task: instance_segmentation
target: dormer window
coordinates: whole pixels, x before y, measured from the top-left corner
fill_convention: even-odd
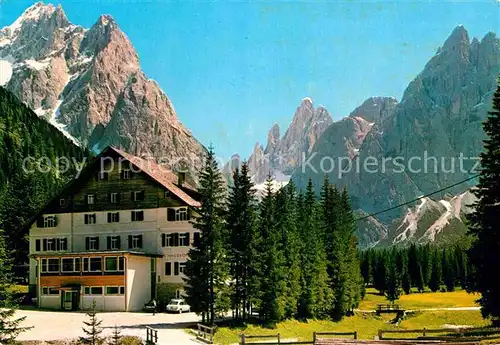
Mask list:
[[[87,196],[86,194],[86,199],[87,205],[93,205],[95,202],[95,198],[94,194],[88,194]]]
[[[144,199],[144,191],[135,191],[131,193],[131,197],[133,201],[143,201]]]
[[[66,207],[66,200],[64,198],[60,198],[62,199],[59,199],[59,202],[60,206],[64,207],[65,205]]]

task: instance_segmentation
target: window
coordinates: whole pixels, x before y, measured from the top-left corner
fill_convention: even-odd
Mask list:
[[[120,256],[121,257],[105,257],[105,271],[111,272],[124,271],[124,257]]]
[[[187,207],[180,207],[178,208],[168,208],[167,213],[167,220],[170,221],[188,221],[190,218],[189,212]]]
[[[128,239],[129,249],[137,249],[142,248],[142,235],[129,235]]]
[[[46,228],[55,227],[56,225],[56,217],[55,215],[51,215],[49,216],[44,216],[43,221],[43,227]]]
[[[42,269],[41,272],[46,273],[58,273],[60,269],[59,267],[60,263],[59,258],[43,258],[41,261],[42,265]]]
[[[87,205],[93,205],[95,203],[95,199],[94,194],[88,194],[87,196],[86,194],[86,199]]]
[[[144,219],[144,211],[131,211],[131,217],[132,221],[143,221]]]
[[[59,290],[53,287],[42,287],[42,295],[59,295]]]
[[[190,240],[190,233],[188,232],[184,233],[179,234],[179,238],[180,246],[189,246]]]
[[[108,223],[115,223],[119,222],[119,212],[109,212],[107,215],[107,219]]]
[[[107,249],[110,250],[116,250],[121,248],[121,241],[120,236],[108,236],[107,239]]]
[[[99,237],[95,236],[97,237],[86,237],[86,250],[99,250]]]
[[[125,290],[124,286],[106,286],[106,295],[124,295],[125,291]]]
[[[43,251],[66,251],[67,249],[67,238],[52,238],[48,239],[43,239]],[[39,243],[36,243],[36,245],[39,249]]]
[[[172,263],[170,262],[165,262],[165,275],[169,275],[168,276],[172,275]]]
[[[85,214],[84,217],[84,223],[87,224],[96,224],[96,214]]]
[[[83,294],[86,295],[102,295],[103,293],[103,287],[91,287],[85,286],[83,289]]]
[[[66,204],[66,200],[63,198],[62,197],[59,201],[60,206],[65,206]]]
[[[40,239],[36,239],[35,242],[35,251],[39,252],[40,250],[41,252],[41,241]]]
[[[44,251],[55,251],[56,249],[56,240],[54,239],[44,239]]]
[[[118,193],[111,193],[109,194],[110,198],[110,203],[116,204],[117,202],[118,204]]]
[[[144,191],[134,191],[132,192],[131,193],[131,199],[134,201],[143,201],[144,199]]]
[[[122,169],[121,172],[121,178],[125,180],[130,179],[131,177],[131,173],[130,169]]]
[[[174,275],[177,276],[179,275],[179,262],[174,262]]]
[[[193,240],[193,245],[196,246],[200,246],[200,232],[194,232],[193,237],[194,237]]]
[[[186,263],[185,262],[181,262],[180,264],[179,262],[179,270],[180,274],[183,274],[185,270],[186,266]]]
[[[107,181],[109,177],[109,173],[107,172],[100,172],[99,174],[98,172],[97,178],[98,180]]]
[[[80,258],[62,258],[61,260],[62,272],[80,272]]]
[[[102,258],[100,257],[84,257],[83,260],[83,271],[86,272],[101,272],[102,270]]]
[[[174,234],[172,233],[170,233],[165,235],[166,239],[165,244],[166,247],[173,247],[174,245]]]

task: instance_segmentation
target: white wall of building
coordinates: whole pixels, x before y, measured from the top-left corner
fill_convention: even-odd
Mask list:
[[[58,295],[52,295],[46,296],[48,295],[42,295],[40,296],[39,307],[45,309],[61,309],[61,298],[60,294]]]
[[[144,306],[151,298],[151,257],[146,257],[130,256],[127,258],[126,277],[126,281],[127,311],[138,311],[142,310]]]
[[[125,296],[107,296],[103,295],[99,296],[93,296],[85,295],[81,297],[80,309],[85,310],[91,309],[94,299],[96,303],[96,309],[103,311],[125,311]]]

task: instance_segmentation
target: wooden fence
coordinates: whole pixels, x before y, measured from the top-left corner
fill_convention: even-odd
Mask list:
[[[154,345],[158,344],[158,330],[152,328],[148,326],[146,328],[146,344],[149,345]]]
[[[394,304],[378,304],[377,307],[376,313],[378,314],[385,313],[400,313],[405,311],[400,305]]]
[[[216,332],[216,327],[211,327],[200,324],[197,324],[197,339],[206,342],[210,344],[213,344],[215,332]]]
[[[324,341],[326,339],[331,339],[331,337],[337,337],[339,336],[346,337],[344,336],[353,337],[353,339],[358,339],[357,332],[314,332],[313,335],[313,339],[314,345],[315,343]],[[321,338],[325,336],[329,337],[327,338]]]
[[[384,334],[415,334],[420,335],[424,337],[430,338],[430,340],[444,340],[458,338],[462,338],[473,337],[477,334],[481,333],[484,337],[485,334],[491,335],[496,334],[500,334],[500,328],[462,328],[440,329],[428,329],[425,328],[421,329],[397,330],[379,330],[378,334],[379,340],[402,340],[406,338],[398,337],[388,337]],[[441,336],[432,336],[436,334],[441,334]]]

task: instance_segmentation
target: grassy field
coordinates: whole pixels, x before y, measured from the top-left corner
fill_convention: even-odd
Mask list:
[[[311,320],[307,322],[291,321],[286,321],[279,324],[276,329],[266,329],[258,326],[250,325],[245,328],[232,328],[220,327],[216,335],[216,343],[224,345],[237,344],[241,333],[251,335],[280,334],[282,338],[305,340],[311,340],[313,331],[320,332],[334,331],[341,332],[348,332],[357,331],[360,339],[373,339],[377,334],[379,329],[391,330],[396,329],[405,329],[438,328],[450,326],[472,326],[479,327],[489,325],[490,321],[482,319],[480,312],[475,310],[463,310],[459,311],[432,311],[418,312],[411,314],[397,327],[390,322],[395,315],[388,315],[378,316],[374,314],[362,313],[357,313],[353,316],[344,318],[341,322],[321,321]],[[415,293],[408,295],[403,295],[397,303],[408,309],[448,308],[453,307],[472,307],[477,306],[475,302],[478,296],[462,291],[435,293],[428,292],[424,293]],[[365,299],[361,303],[359,309],[364,310],[375,310],[378,303],[387,303],[386,297],[379,295],[374,289],[368,289]]]
[[[479,298],[479,294],[470,294],[465,291],[459,290],[452,292],[438,292],[434,293],[430,292],[418,293],[417,292],[407,295],[402,295],[396,303],[402,306],[403,308],[411,310],[431,308],[467,307],[479,306],[474,302]],[[385,297],[379,294],[377,290],[369,288],[363,301],[361,301],[359,308],[361,310],[375,310],[378,304],[384,304],[388,303]]]
[[[389,330],[402,329],[440,328],[447,325],[454,326],[472,326],[479,327],[489,325],[489,320],[483,320],[479,311],[469,311],[432,311],[417,313],[402,321],[398,328],[389,322],[393,317],[387,315],[380,317],[374,314],[358,313],[351,317],[346,317],[340,322],[336,323],[329,321],[321,321],[311,320],[307,322],[291,321],[286,321],[279,324],[276,329],[265,329],[258,326],[250,325],[245,328],[219,328],[216,334],[216,343],[224,345],[237,344],[239,340],[239,335],[243,333],[250,335],[280,334],[282,338],[296,338],[300,340],[311,340],[313,331],[320,332],[334,331],[341,332],[348,332],[357,331],[360,339],[373,339],[377,334],[379,329]]]

